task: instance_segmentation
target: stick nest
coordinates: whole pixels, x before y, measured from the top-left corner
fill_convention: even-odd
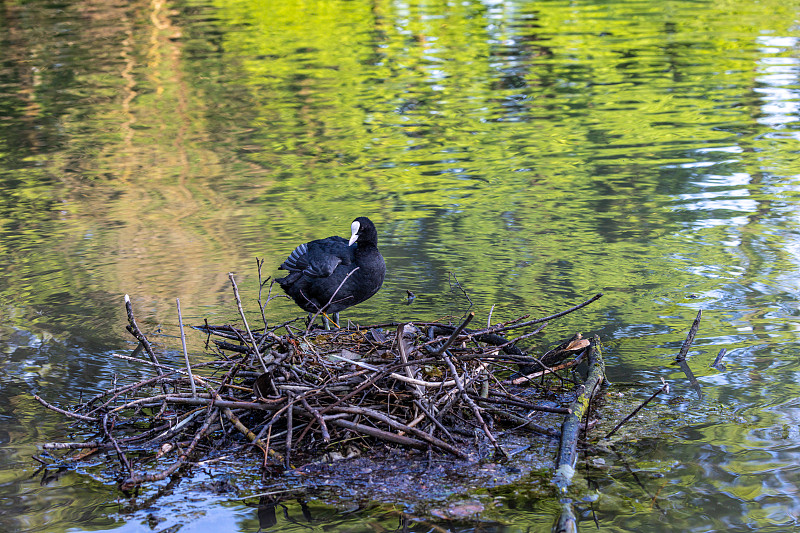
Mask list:
[[[86,425],[95,435],[87,442],[48,443],[44,449],[65,449],[81,458],[97,451],[113,451],[120,463],[119,478],[123,489],[169,477],[183,466],[246,450],[255,451],[253,462],[268,472],[278,472],[313,461],[325,453],[342,449],[345,443],[371,450],[382,448],[411,448],[463,459],[505,455],[504,436],[516,434],[560,437],[559,427],[581,387],[569,374],[560,372],[576,365],[593,347],[578,334],[546,353],[531,354],[518,347],[519,341],[537,335],[547,323],[597,300],[600,294],[578,306],[544,319],[530,320],[523,318],[477,330],[467,328],[473,313],[459,324],[438,323],[386,324],[329,331],[296,332],[288,326],[256,332],[246,327],[204,325],[196,328],[205,332],[211,357],[183,368],[161,365],[147,338],[138,328],[128,299],[129,330],[140,342],[133,355],[119,357],[147,362],[138,355],[145,352],[157,374],[149,379],[105,391],[69,410],[56,407],[37,397],[42,404]]]

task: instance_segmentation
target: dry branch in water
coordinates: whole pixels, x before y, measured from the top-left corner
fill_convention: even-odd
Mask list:
[[[274,471],[316,459],[324,452],[358,442],[374,451],[391,447],[437,452],[456,459],[473,459],[493,455],[504,457],[503,439],[511,435],[557,437],[564,416],[580,419],[584,412],[573,414],[576,405],[589,404],[571,379],[558,377],[588,353],[591,365],[597,364],[596,347],[578,335],[537,358],[516,344],[539,333],[542,325],[581,308],[599,298],[600,294],[566,311],[538,320],[518,319],[477,330],[466,329],[474,313],[459,325],[430,322],[391,324],[278,336],[275,332],[281,325],[289,332],[288,324],[268,326],[260,300],[259,307],[264,323],[260,333],[247,325],[236,284],[230,275],[237,310],[242,318],[242,328],[226,325],[196,327],[212,340],[214,355],[186,357],[184,368],[159,364],[149,341],[137,326],[127,298],[129,329],[147,352],[151,360],[123,358],[152,366],[159,375],[104,392],[71,409],[58,408],[37,397],[42,404],[84,425],[92,440],[85,443],[49,443],[44,448],[54,450],[114,450],[123,488],[167,478],[191,464],[238,451],[255,453],[253,464]],[[553,405],[553,398],[562,398],[562,405]],[[516,338],[499,335],[513,331]]]

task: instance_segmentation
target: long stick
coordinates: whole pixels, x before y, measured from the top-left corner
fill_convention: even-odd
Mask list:
[[[176,298],[177,309],[178,313],[182,347],[186,366],[192,391],[192,397],[196,397],[196,387],[187,350],[186,341],[179,298]]]
[[[127,471],[128,475],[132,475],[132,470],[131,465],[115,438],[111,434],[107,425],[108,414],[104,414],[102,418],[102,427],[105,434],[108,437],[116,451],[119,459],[121,463]]]
[[[126,328],[140,343],[144,348],[156,369],[159,375],[163,375],[163,371],[153,350],[146,336],[142,333],[137,324],[133,314],[132,304],[129,295],[125,293],[124,297],[127,315],[129,324]],[[162,384],[162,390],[166,395],[167,389],[166,384]]]
[[[461,450],[437,438],[433,437],[429,434],[417,428],[411,427],[398,421],[384,413],[365,407],[350,407],[338,406],[335,410],[341,412],[364,415],[382,421],[394,429],[409,433],[439,448],[447,451],[461,458],[467,458],[467,455]]]
[[[306,330],[306,334],[310,333],[311,326],[314,322],[319,314],[324,312],[331,304],[341,288],[348,279],[348,278],[361,268],[357,267],[351,271],[347,274],[331,296],[329,300],[323,307],[318,309],[309,322]],[[308,298],[305,299],[310,302]]]
[[[580,363],[584,356],[585,351],[583,351],[573,360],[562,364],[558,366],[552,367],[542,371],[529,374],[510,380],[504,381],[500,383],[507,384],[520,385],[535,378],[574,366]]]
[[[287,418],[286,445],[284,465],[289,470],[291,466],[292,438],[293,434],[293,414],[294,410],[293,407],[294,400],[291,394],[289,397],[289,402],[286,416]]]
[[[683,344],[679,353],[676,357],[676,362],[684,361],[690,347],[693,342],[699,326],[702,314],[702,310],[698,310],[697,315],[691,327],[686,339]]]
[[[492,404],[507,405],[522,407],[532,411],[549,412],[563,414],[569,414],[570,410],[567,408],[538,405],[527,402],[519,401],[511,399],[500,399],[484,398],[475,393],[470,392],[468,395],[479,402],[484,402]]]
[[[43,399],[37,395],[32,396],[44,406],[50,409],[63,415],[85,421],[94,422],[98,421],[98,418],[94,417],[90,417],[69,411],[61,409],[47,402]]]
[[[634,416],[651,401],[662,392],[669,392],[669,384],[665,382],[663,378],[661,378],[663,385],[653,394],[648,398],[641,403],[641,404],[622,420],[610,431],[604,436],[604,439],[608,439],[623,425]]]
[[[421,441],[369,426],[364,425],[341,419],[330,420],[332,425],[341,427],[355,432],[360,434],[369,435],[387,441],[418,449],[425,449],[429,446]]]
[[[605,367],[599,345],[599,339],[596,335],[592,340],[589,349],[589,373],[580,393],[570,406],[571,414],[566,416],[562,425],[562,431],[557,464],[557,469],[552,481],[561,494],[566,493],[574,475],[574,468],[577,457],[576,448],[582,419],[587,413],[592,396],[604,379]]]
[[[458,336],[470,322],[474,318],[475,314],[473,311],[470,311],[466,318],[453,332],[446,342],[438,349],[434,355],[438,356],[445,352]]]
[[[497,333],[512,329],[516,329],[527,326],[549,321],[573,312],[582,308],[588,305],[602,297],[604,293],[599,293],[584,302],[566,310],[549,316],[515,324],[511,326],[496,328],[488,328],[487,332]]]
[[[237,286],[234,278],[234,274],[230,271],[229,276],[230,281],[231,281],[238,310],[243,321],[245,328],[254,351],[262,367],[264,372],[266,372],[267,368],[258,348],[248,324],[243,310]]]

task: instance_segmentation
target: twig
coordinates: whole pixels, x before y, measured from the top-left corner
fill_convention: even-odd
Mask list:
[[[287,469],[291,468],[290,460],[291,461],[292,444],[293,424],[293,405],[294,401],[293,397],[289,394],[289,402],[287,412],[287,424],[286,441],[285,460],[284,464]]]
[[[187,349],[180,304],[179,298],[176,298],[176,302],[179,320],[180,332],[183,352],[192,392],[192,397],[196,397],[196,388]]]
[[[212,423],[219,415],[218,409],[211,409],[203,425],[195,435],[188,448],[181,454],[176,462],[168,468],[158,473],[138,476],[132,475],[122,482],[121,486],[123,489],[128,489],[146,482],[159,481],[165,479],[174,473],[184,465],[189,455],[191,455],[202,437],[206,434]]]
[[[258,302],[262,319],[264,326],[264,331],[267,331],[268,325],[264,310],[266,303],[262,303],[261,297],[264,284],[266,281],[262,282],[262,269],[265,259],[256,258],[257,269],[258,273],[259,286],[258,297]],[[272,287],[271,283],[270,286],[267,298],[267,304],[269,301]],[[267,280],[268,282],[270,278],[268,276]]]
[[[329,443],[331,439],[327,426],[324,419],[317,409],[313,408],[308,402],[304,396],[300,396],[300,400],[306,410],[313,415],[317,422],[319,423],[324,443]]]
[[[226,418],[231,421],[235,428],[247,438],[252,443],[266,453],[275,456],[275,455],[280,456],[277,452],[268,449],[268,445],[259,439],[252,431],[248,429],[234,413],[231,409],[226,407],[222,411]],[[281,456],[279,460],[283,460]]]
[[[697,315],[691,327],[686,339],[681,347],[680,351],[676,357],[676,362],[684,361],[690,347],[693,342],[699,326],[702,314],[702,310],[698,310]]]
[[[506,344],[497,346],[499,347],[496,348],[500,349],[504,348],[504,347],[517,344],[520,341],[526,339],[539,334],[543,329],[547,327],[548,323],[546,321],[538,328],[533,331],[527,333],[510,340]]]
[[[107,422],[108,414],[104,414],[102,418],[102,427],[104,432],[106,436],[111,442],[114,448],[121,463],[126,470],[129,476],[132,474],[132,470],[131,465],[129,461],[116,440],[111,434],[108,429]]]
[[[85,442],[56,442],[44,443],[41,445],[43,449],[62,450],[83,449],[105,449],[114,447],[111,443],[106,443],[98,441],[89,441]]]
[[[721,362],[727,352],[727,348],[722,348],[719,352],[714,361],[710,366],[717,369],[722,370],[724,369],[724,365],[721,365]]]
[[[458,336],[470,322],[474,318],[475,314],[474,312],[470,311],[465,319],[453,332],[444,344],[435,352],[434,356],[438,356],[445,352]]]
[[[419,400],[414,400],[413,402],[436,427],[446,435],[451,442],[455,441],[452,436],[446,427],[430,412],[426,408]]]
[[[471,299],[466,291],[463,287],[458,280],[454,272],[448,272],[448,279],[450,283],[451,289],[452,290],[453,283],[450,281],[450,277],[455,280],[455,284],[462,292],[470,304],[470,309],[474,305]]]
[[[254,351],[261,365],[264,372],[268,371],[266,365],[259,351],[257,344],[254,339],[251,331],[248,325],[242,306],[237,286],[234,277],[234,275],[231,271],[228,276],[231,281],[238,310],[243,321],[245,328]]]
[[[34,394],[33,397],[43,405],[49,409],[69,417],[85,421],[93,422],[97,422],[99,419],[95,417],[86,416],[59,408],[47,402],[37,395]]]
[[[323,307],[318,309],[309,322],[306,331],[307,335],[310,331],[311,327],[319,314],[324,312],[333,302],[335,298],[339,291],[350,276],[360,269],[360,267],[357,267],[352,270],[346,274],[344,278],[333,293],[328,301]],[[305,299],[311,303],[311,301],[307,298]]]
[[[404,337],[406,325],[402,324],[397,327],[396,336],[396,342],[401,362],[405,365],[404,368],[409,379],[417,381],[410,365],[408,365],[408,356],[409,348]],[[423,387],[419,384],[414,384],[414,388],[412,390],[417,398],[423,398],[424,394]]]
[[[159,368],[168,370],[168,373],[163,373],[154,379],[157,381],[161,381],[165,384],[174,381],[170,378],[171,374],[181,374],[182,376],[186,375],[186,371],[182,369],[169,367],[170,366],[159,364],[155,364],[151,362],[116,353],[112,353],[111,356],[117,358],[144,364]],[[207,365],[201,364],[195,365],[195,369]],[[208,377],[207,381],[212,382],[217,381]],[[195,380],[200,380],[199,376],[195,375]]]
[[[523,327],[553,320],[580,309],[588,305],[602,297],[604,293],[599,293],[588,300],[582,303],[561,312],[545,317],[511,325],[511,326],[489,328],[486,332],[497,333],[513,329],[517,329]]]
[[[88,411],[87,416],[97,411],[105,408],[122,395],[142,388],[152,384],[160,380],[169,378],[173,371],[169,374],[165,374],[163,376],[155,376],[143,381],[138,382],[128,386],[121,388],[103,392],[98,394],[83,404],[79,409],[83,409],[87,408],[97,401],[110,394],[111,396],[103,403],[95,407],[90,411]],[[118,354],[112,354],[112,356],[118,356]]]
[[[573,360],[554,367],[547,368],[546,370],[529,374],[510,380],[503,381],[502,384],[509,384],[518,385],[547,374],[554,373],[561,370],[575,366],[581,362],[585,354],[585,350],[579,353],[577,357]]]
[[[124,298],[129,325],[126,328],[139,342],[144,348],[160,376],[164,373],[152,348],[146,336],[142,333],[137,324],[133,312],[132,303],[128,294],[124,294]],[[162,389],[165,394],[167,393],[166,384],[162,384]]]
[[[420,387],[431,388],[436,388],[449,387],[457,384],[454,380],[431,382],[418,379],[391,372],[387,375],[394,379]],[[349,359],[335,354],[329,354],[328,357],[345,361],[354,365],[376,372],[382,371],[382,369],[364,362]],[[414,364],[419,364],[419,361],[415,361]]]
[[[451,372],[462,397],[470,407],[484,432],[487,437],[495,449],[502,457],[507,459],[508,455],[497,442],[495,438],[481,414],[481,410],[473,400],[469,397],[454,365],[447,353],[442,355]],[[471,312],[465,324],[475,315]]]
[[[602,438],[606,439],[610,438],[623,425],[634,416],[651,401],[662,392],[669,392],[669,384],[661,377],[662,386],[658,390],[645,400],[628,415],[624,418],[610,431]]]

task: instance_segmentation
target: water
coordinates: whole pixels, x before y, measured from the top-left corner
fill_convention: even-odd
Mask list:
[[[61,418],[34,403],[31,391],[63,405],[146,371],[110,356],[130,347],[121,295],[130,293],[143,326],[166,334],[159,341],[174,349],[177,296],[187,323],[236,321],[227,274],[233,270],[252,313],[257,283],[255,257],[264,258],[268,276],[297,242],[347,232],[351,219],[364,214],[375,220],[389,271],[384,289],[368,303],[344,313],[354,321],[425,320],[463,313],[468,303],[449,283],[452,272],[468,292],[479,320],[506,320],[522,314],[548,315],[604,291],[603,300],[549,328],[540,346],[552,345],[573,332],[598,333],[604,339],[610,380],[638,401],[669,380],[673,392],[659,402],[663,423],[624,446],[622,457],[605,456],[608,468],[588,477],[600,496],[592,506],[602,531],[785,531],[799,526],[797,348],[800,164],[797,2],[563,2],[302,2],[298,1],[4,2],[0,21],[0,345],[6,355],[0,368],[0,485],[3,496],[0,529],[12,531],[157,530],[170,526],[145,509],[127,514],[123,495],[84,472],[68,472],[44,485],[30,457],[42,441],[63,440],[70,430]],[[240,532],[259,529],[256,510],[233,498],[176,494],[171,495],[184,531],[211,531],[223,524]],[[559,508],[557,502],[519,487],[492,491],[494,529],[548,528]],[[689,361],[704,390],[700,401],[671,362],[699,308],[705,314]],[[393,528],[398,515],[375,508],[344,516],[315,507],[315,526],[365,528],[373,520]],[[299,311],[278,299],[269,307],[274,321],[289,318]],[[729,351],[724,372],[707,367],[722,347]],[[582,503],[580,519],[591,520],[589,503]],[[412,307],[404,303],[407,289],[418,295]],[[290,503],[290,516],[303,516],[298,504]],[[280,528],[296,527],[277,513]],[[189,338],[198,352],[204,339]]]

